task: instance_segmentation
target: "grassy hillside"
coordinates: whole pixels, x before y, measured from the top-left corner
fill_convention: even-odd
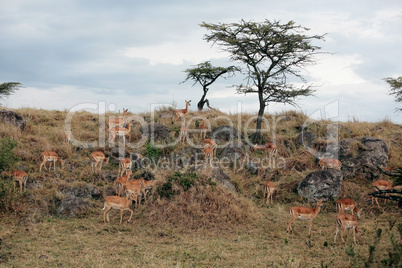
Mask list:
[[[119,265],[133,267],[187,266],[216,267],[228,266],[279,267],[361,267],[365,265],[384,266],[401,256],[401,241],[402,227],[401,212],[394,203],[381,204],[380,208],[371,205],[369,197],[371,182],[359,177],[344,180],[339,198],[352,197],[363,211],[363,218],[358,222],[363,235],[357,246],[353,245],[352,235],[345,235],[346,246],[339,239],[334,245],[335,223],[335,201],[326,202],[313,224],[312,236],[308,236],[308,222],[298,220],[293,224],[294,234],[286,234],[286,225],[290,218],[288,208],[299,205],[312,206],[295,192],[296,185],[310,173],[319,169],[317,159],[295,141],[307,119],[304,114],[293,112],[266,116],[264,141],[275,140],[278,147],[277,165],[260,169],[255,176],[238,164],[230,163],[221,168],[231,179],[236,191],[230,191],[214,180],[209,169],[195,169],[191,166],[184,170],[171,170],[171,166],[162,162],[189,151],[190,143],[180,143],[170,146],[177,138],[180,127],[179,123],[172,124],[170,109],[157,110],[156,115],[144,113],[130,116],[137,122],[152,120],[169,128],[170,134],[167,139],[157,142],[158,147],[142,141],[141,124],[134,124],[128,141],[134,146],[125,147],[125,154],[138,153],[150,159],[159,160],[158,166],[150,164],[147,168],[134,170],[133,178],[137,178],[146,171],[152,172],[159,185],[134,213],[133,222],[118,225],[119,211],[111,211],[111,224],[103,224],[102,211],[104,197],[113,193],[113,182],[106,179],[105,174],[117,174],[118,154],[112,145],[100,146],[93,145],[104,137],[98,126],[103,126],[103,117],[87,112],[77,112],[72,118],[71,127],[74,138],[91,146],[78,146],[64,143],[66,112],[18,108],[16,112],[27,120],[26,130],[20,131],[11,125],[0,122],[0,138],[12,137],[17,145],[13,151],[19,160],[8,170],[22,169],[28,173],[31,188],[22,193],[12,191],[13,183],[7,176],[1,176],[0,223],[0,265],[15,267],[28,266],[107,267]],[[402,127],[386,120],[374,123],[353,121],[340,124],[339,139],[367,136],[377,137],[386,142],[390,150],[388,166],[401,166],[402,152]],[[246,140],[252,132],[247,130],[255,126],[253,116],[249,114],[225,114],[215,111],[200,114],[192,112],[188,117],[189,126],[199,125],[201,117],[208,117],[212,131],[223,125],[232,125],[241,132],[242,160],[247,156],[251,158],[264,157],[262,152],[252,150]],[[65,189],[89,187],[97,188],[99,194],[90,199],[91,207],[82,211],[73,218],[56,214],[61,202],[67,195]],[[67,163],[63,170],[39,172],[40,153],[47,150],[55,151]],[[326,148],[329,121],[319,121],[309,125],[309,130],[315,134],[314,148]],[[112,161],[99,173],[92,173],[88,155],[95,150],[102,150]],[[261,184],[268,179],[274,181],[279,190],[273,205],[267,207],[262,204]],[[190,130],[190,142],[196,145],[200,144],[199,133]],[[218,160],[224,149],[218,147]],[[171,188],[163,188],[170,180]],[[174,194],[168,199],[166,193]],[[117,115],[107,114],[106,118]]]

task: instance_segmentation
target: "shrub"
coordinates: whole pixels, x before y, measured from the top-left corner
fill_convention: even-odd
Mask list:
[[[3,138],[1,139],[0,140],[0,172],[6,170],[15,164],[15,162],[19,159],[15,155],[12,150],[17,146],[17,142],[15,141],[11,138]]]

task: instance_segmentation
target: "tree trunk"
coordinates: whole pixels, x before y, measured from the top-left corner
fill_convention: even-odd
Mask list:
[[[263,116],[265,109],[266,105],[264,100],[263,97],[262,91],[259,91],[258,96],[259,94],[259,101],[260,107],[258,113],[257,121],[256,126],[256,134],[255,132],[253,143],[255,144],[260,142],[261,136],[261,128]]]
[[[206,95],[208,91],[209,90],[205,90],[204,88],[204,92],[201,99],[198,103],[197,106],[199,111],[202,111],[206,101],[205,100]]]

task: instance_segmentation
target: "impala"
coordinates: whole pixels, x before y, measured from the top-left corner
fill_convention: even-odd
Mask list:
[[[127,175],[127,172],[132,170],[132,162],[130,158],[124,158],[119,161],[119,170],[120,176],[123,176],[123,174],[125,171]]]
[[[209,139],[203,139],[202,143],[204,144],[204,147],[210,146],[211,148],[212,146],[213,152],[215,154],[217,147],[218,146],[215,140],[211,139],[207,138]]]
[[[273,143],[266,143],[262,145],[257,145],[256,143],[253,147],[254,152],[256,150],[258,150],[265,151],[267,158],[268,156],[268,151],[269,153],[269,157],[276,157],[277,151],[277,146]]]
[[[186,137],[187,139],[188,131],[187,127],[183,126],[180,128],[179,137],[180,142],[183,142],[184,144]]]
[[[41,172],[41,170],[44,165],[45,170],[47,170],[46,165],[47,162],[51,162],[49,168],[50,171],[52,163],[53,162],[54,169],[56,172],[56,162],[59,162],[62,169],[64,166],[64,161],[60,159],[60,158],[56,152],[52,151],[46,151],[41,153],[41,156],[43,160],[41,164],[40,165],[39,169]]]
[[[276,189],[272,181],[266,181],[262,186],[263,196],[263,200],[265,204],[269,204],[269,199],[273,204],[273,195],[276,190]]]
[[[115,185],[115,190],[118,196],[121,196],[123,191],[123,184],[126,183],[132,174],[132,172],[131,171],[127,171],[125,176],[122,176],[118,177],[114,183]]]
[[[393,187],[392,182],[385,180],[377,180],[372,183],[372,186],[373,190],[377,191],[380,190],[391,190]],[[373,203],[374,199],[377,204],[379,207],[378,199],[376,197],[372,197],[372,205]],[[386,203],[386,200],[383,202]]]
[[[28,174],[26,172],[20,170],[16,171],[8,172],[4,171],[3,174],[11,177],[16,180],[14,181],[17,182],[18,182],[20,187],[20,190],[22,193],[24,186],[26,190],[26,183],[28,178]],[[14,193],[15,191],[16,185],[14,182]]]
[[[142,185],[140,181],[138,180],[132,180],[125,183],[123,183],[123,187],[126,194],[126,195],[135,196],[136,207],[137,209],[138,205],[139,201],[141,201],[141,190]],[[139,196],[139,200],[138,199]]]
[[[343,237],[344,235],[344,231],[347,229],[352,229],[353,233],[354,244],[356,244],[356,232],[360,238],[360,232],[358,228],[357,227],[357,220],[355,216],[354,215],[346,214],[342,214],[344,215],[339,215],[336,220],[337,227],[334,239],[334,243],[336,243],[337,234],[338,234],[340,227],[341,229],[341,238],[344,243],[345,243],[345,241]]]
[[[353,200],[349,198],[344,198],[346,199],[341,199],[336,202],[336,208],[338,212],[338,216],[342,214],[345,210],[351,211],[352,215],[353,215],[355,211],[357,216],[360,220],[361,212],[362,211],[358,208]]]
[[[104,154],[103,153],[99,151],[95,151],[90,154],[91,166],[93,172],[95,172],[98,166],[99,171],[101,171],[102,165],[102,163],[104,163],[108,164],[109,162],[109,158],[106,158]]]
[[[212,146],[207,145],[207,147],[206,145],[202,151],[204,153],[206,164],[208,164],[208,161],[211,166],[212,164],[212,162],[214,151]]]
[[[125,210],[127,210],[131,212],[130,218],[126,221],[130,223],[131,217],[132,219],[133,212],[130,208],[132,204],[132,199],[128,199],[123,197],[115,196],[110,196],[105,198],[104,206],[102,210],[105,210],[103,217],[104,221],[105,224],[106,222],[106,218],[108,223],[110,223],[109,218],[109,214],[111,209],[120,209],[121,218],[120,221],[120,225],[122,224],[123,214]]]
[[[113,119],[109,119],[108,122],[109,129],[115,127],[123,127],[125,119],[125,116],[128,110],[123,108],[123,113],[122,117],[115,118]]]
[[[140,182],[141,188],[141,192],[144,194],[144,198],[146,202],[146,196],[151,189],[155,186],[156,182],[155,180],[148,181],[141,178],[142,179],[138,179]]]
[[[331,158],[320,157],[319,160],[320,158],[319,164],[323,171],[324,169],[325,168],[332,168],[338,170],[340,170],[342,165],[342,162],[337,159]]]
[[[203,120],[201,124],[200,124],[198,128],[200,131],[200,137],[201,139],[205,139],[208,129],[206,125],[206,120]]]
[[[114,141],[114,140],[116,136],[121,137],[123,137],[123,141],[125,142],[125,137],[128,136],[131,130],[132,123],[127,123],[127,128],[125,127],[113,127],[109,129],[109,140],[107,141],[111,142]]]
[[[67,145],[71,143],[71,138],[72,134],[71,130],[67,131],[66,130],[64,140]]]
[[[312,223],[313,219],[317,216],[320,211],[322,205],[322,199],[319,199],[317,203],[317,204],[316,208],[302,207],[292,207],[289,211],[289,213],[292,217],[287,226],[287,231],[293,232],[293,228],[291,227],[291,223],[295,221],[297,219],[308,219],[309,221],[309,236],[311,233]]]
[[[187,101],[188,100],[185,100],[186,104],[186,108],[184,109],[176,109],[174,110],[174,114],[176,117],[175,116],[174,122],[181,116],[185,116],[188,112],[188,107],[192,105],[190,104],[191,100]]]

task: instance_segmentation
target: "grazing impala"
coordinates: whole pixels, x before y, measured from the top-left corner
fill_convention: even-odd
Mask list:
[[[343,237],[346,229],[352,229],[353,233],[354,244],[356,244],[356,232],[360,237],[360,232],[358,228],[357,227],[357,220],[355,216],[354,215],[346,214],[342,214],[344,215],[339,215],[336,220],[337,227],[334,239],[334,243],[336,243],[336,238],[340,228],[341,230],[341,238],[344,243],[345,243],[345,241]]]
[[[289,211],[289,212],[291,216],[292,217],[287,226],[287,232],[293,232],[293,228],[291,227],[291,223],[295,221],[297,219],[308,219],[309,221],[309,236],[311,233],[312,223],[313,219],[317,216],[320,211],[322,205],[322,199],[319,199],[317,203],[317,204],[316,208],[300,207],[292,207]]]
[[[213,151],[213,154],[215,154],[217,147],[218,146],[215,140],[211,139],[207,138],[209,139],[203,139],[202,143],[204,144],[204,148],[208,146],[212,147]]]
[[[132,162],[130,158],[124,158],[119,161],[119,170],[120,176],[123,176],[123,174],[125,171],[127,175],[127,172],[132,170]]]
[[[342,214],[345,210],[351,211],[352,215],[353,215],[355,211],[357,216],[360,220],[361,212],[362,211],[358,208],[353,200],[349,198],[344,198],[346,199],[341,199],[336,202],[336,208],[338,212],[338,216]]]
[[[131,217],[132,219],[133,212],[130,208],[132,204],[132,198],[128,199],[123,197],[115,196],[110,196],[105,198],[104,206],[102,210],[105,210],[103,217],[104,221],[105,224],[106,222],[106,218],[108,223],[110,223],[109,218],[109,214],[111,209],[120,209],[121,218],[120,221],[120,225],[122,224],[123,214],[125,210],[127,210],[131,212],[130,218],[126,221],[130,223]]]
[[[71,130],[69,130],[65,132],[65,136],[64,140],[67,145],[71,143],[71,138],[72,134]]]
[[[377,180],[372,183],[372,187],[374,191],[383,190],[391,190],[393,187],[392,182],[385,180]],[[373,203],[374,199],[377,204],[379,207],[378,199],[376,197],[372,197],[372,205]],[[387,200],[383,201],[386,203]]]
[[[19,170],[15,171],[9,172],[4,171],[3,174],[12,177],[14,180],[15,178],[14,189],[14,193],[15,191],[16,186],[16,182],[18,182],[20,187],[20,191],[22,192],[24,187],[26,190],[26,183],[28,178],[28,174],[26,172]]]
[[[186,108],[184,109],[175,109],[174,111],[174,115],[176,116],[174,120],[173,119],[174,123],[180,116],[186,116],[186,115],[188,112],[188,107],[192,105],[190,104],[191,100],[187,101],[188,100],[185,100],[186,104]]]
[[[267,181],[262,185],[263,195],[263,200],[265,204],[269,204],[269,199],[273,204],[273,195],[276,190],[276,189],[272,181]]]
[[[337,159],[331,158],[320,157],[319,160],[320,158],[319,164],[323,171],[324,169],[325,168],[332,168],[338,170],[340,170],[342,165],[342,162]]]
[[[187,139],[188,131],[187,127],[183,126],[180,128],[179,137],[180,142],[183,142],[184,144],[186,137]]]
[[[213,147],[208,145],[207,146],[206,145],[202,151],[204,153],[206,164],[208,164],[209,163],[212,167],[212,162],[214,151],[213,152]]]
[[[115,118],[113,119],[109,119],[108,122],[109,129],[115,127],[123,127],[125,119],[125,116],[128,111],[128,109],[124,109],[123,107],[123,113],[122,117]]]
[[[208,129],[206,125],[206,120],[202,120],[202,122],[199,126],[198,128],[200,131],[200,137],[201,139],[205,139]]]
[[[60,159],[60,158],[56,152],[52,151],[46,151],[41,153],[42,160],[43,160],[41,164],[40,165],[39,169],[41,172],[41,170],[44,165],[45,170],[47,170],[46,165],[47,162],[51,162],[49,168],[50,171],[52,163],[53,162],[54,169],[56,172],[56,162],[58,162],[61,164],[61,168],[65,167],[64,166],[64,161]]]
[[[123,186],[129,179],[132,174],[132,172],[131,171],[127,171],[125,176],[122,176],[118,177],[114,183],[115,185],[115,190],[118,196],[121,196],[123,191]]]
[[[257,145],[256,143],[253,147],[254,152],[256,150],[258,150],[265,151],[267,158],[268,156],[268,151],[269,153],[269,157],[276,157],[277,151],[277,146],[273,143],[266,143],[262,145]]]
[[[127,123],[127,128],[125,127],[115,127],[109,128],[109,138],[108,142],[114,142],[115,137],[123,137],[123,140],[125,144],[125,140],[126,136],[129,136],[129,132],[130,134],[132,124],[131,123]]]
[[[104,161],[107,165],[109,161],[109,158],[106,158],[104,154],[103,153],[99,151],[96,151],[90,154],[91,166],[93,172],[95,172],[98,166],[99,171],[101,171],[102,165],[102,164]]]

